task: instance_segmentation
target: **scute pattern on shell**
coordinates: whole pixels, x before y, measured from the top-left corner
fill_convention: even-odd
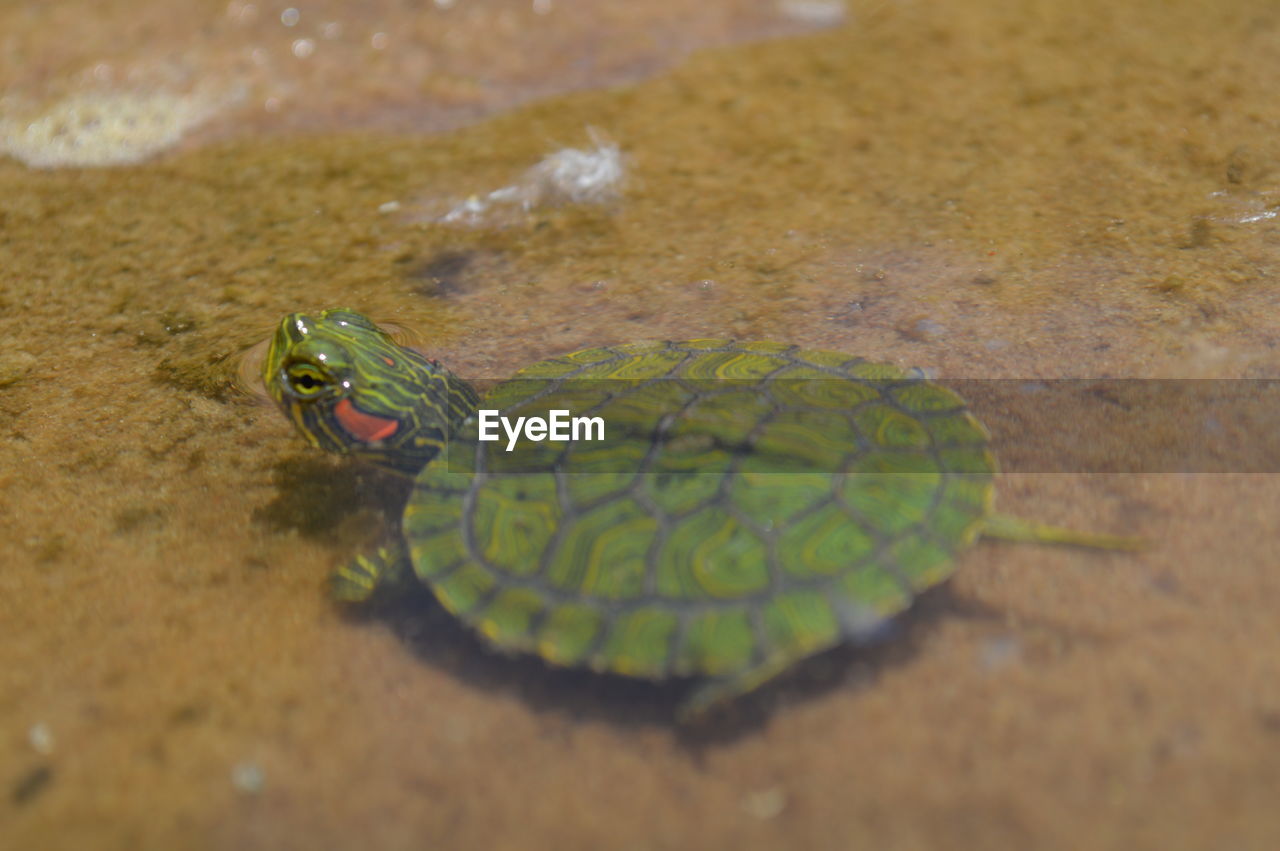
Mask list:
[[[535,652],[551,662],[647,678],[733,675],[779,654],[798,659],[823,647],[864,635],[952,573],[954,553],[973,542],[991,509],[994,463],[986,432],[954,393],[897,367],[775,343],[692,340],[589,349],[532,365],[495,389],[481,405],[515,416],[561,408],[604,418],[609,438],[604,444],[543,442],[532,451],[541,472],[506,472],[503,444],[477,441],[474,418],[452,437],[448,451],[420,472],[402,524],[416,572],[443,604],[503,650]]]

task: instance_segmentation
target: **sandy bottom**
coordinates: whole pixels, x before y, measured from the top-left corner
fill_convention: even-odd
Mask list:
[[[0,160],[0,623],[0,847],[282,848],[1206,848],[1273,849],[1280,835],[1280,572],[1273,557],[1280,476],[1231,472],[1007,474],[998,482],[1002,508],[1052,523],[1146,536],[1154,546],[1134,556],[980,542],[948,585],[925,596],[883,646],[833,651],[743,700],[703,729],[680,729],[670,719],[681,690],[548,669],[538,661],[495,657],[423,597],[367,614],[344,613],[323,595],[325,573],[375,537],[396,496],[391,482],[311,453],[278,414],[235,387],[236,359],[290,310],[347,305],[415,330],[420,343],[465,377],[498,377],[542,356],[609,342],[708,335],[779,339],[928,368],[940,378],[1264,377],[1277,375],[1280,149],[1274,81],[1280,75],[1279,14],[1270,2],[1109,4],[969,0],[934,18],[923,8],[879,7],[826,34],[700,54],[675,71],[629,89],[571,94],[440,136],[335,135],[226,141],[127,170],[37,172]],[[431,222],[431,210],[508,183],[558,145],[586,145],[588,125],[616,140],[628,158],[628,190],[612,205],[531,210],[467,230]],[[1064,429],[1050,408],[1022,419],[1025,429]]]

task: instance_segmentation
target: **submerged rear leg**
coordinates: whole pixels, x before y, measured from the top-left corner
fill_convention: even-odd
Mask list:
[[[877,640],[890,620],[903,606],[896,606],[879,610],[852,599],[837,596],[828,601],[835,624],[824,626],[803,618],[793,624],[793,633],[783,649],[776,649],[757,664],[745,670],[709,679],[695,687],[678,707],[677,716],[681,723],[695,721],[715,709],[763,685],[796,664],[845,643],[863,644]]]
[[[333,572],[330,577],[330,589],[333,597],[344,602],[361,603],[368,601],[376,592],[392,588],[407,582],[412,572],[409,555],[403,539],[397,535],[393,540],[369,553],[360,555]]]
[[[742,672],[709,680],[696,686],[677,708],[677,718],[682,723],[694,722],[704,717],[713,710],[759,687],[802,660],[829,648],[824,646],[800,654],[788,653],[776,653],[759,664]]]

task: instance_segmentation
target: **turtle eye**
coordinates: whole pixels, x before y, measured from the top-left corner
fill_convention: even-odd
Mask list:
[[[329,383],[328,377],[320,370],[311,364],[303,363],[295,363],[288,367],[286,373],[290,388],[299,396],[305,397],[314,396],[321,392]]]

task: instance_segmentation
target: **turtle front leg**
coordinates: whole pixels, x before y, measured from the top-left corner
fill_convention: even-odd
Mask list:
[[[402,537],[397,534],[391,541],[369,553],[357,556],[350,562],[334,571],[330,578],[330,589],[334,598],[344,602],[361,603],[368,601],[378,589],[398,585],[407,580],[412,572],[409,554]]]

